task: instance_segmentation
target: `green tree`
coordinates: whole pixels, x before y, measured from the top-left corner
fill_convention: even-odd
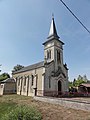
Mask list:
[[[74,87],[76,87],[83,83],[84,83],[88,82],[86,81],[86,77],[87,79],[86,74],[83,78],[80,74],[77,78],[78,79],[74,79],[73,84]]]
[[[69,81],[69,88],[73,87],[73,85],[72,81]]]
[[[75,77],[73,81],[73,86],[75,86],[76,82],[76,81]]]
[[[10,78],[10,75],[7,73],[2,73],[0,76],[0,81],[2,81],[8,78]]]
[[[13,72],[17,71],[25,67],[23,66],[18,64],[15,66],[14,67],[12,71]]]
[[[75,87],[79,86],[81,84],[87,82],[82,79],[78,79],[80,80],[76,80],[75,85]]]
[[[84,75],[83,77],[83,81],[84,79],[87,83],[88,80],[86,75]]]
[[[2,66],[1,63],[0,66]],[[1,68],[0,71],[1,73]]]
[[[74,78],[73,82],[70,82],[69,80],[69,88],[74,87],[78,87],[80,84],[88,82],[87,76],[85,75],[82,77],[80,74],[77,78],[77,79]]]
[[[77,78],[77,80],[82,80],[83,78],[80,74]]]

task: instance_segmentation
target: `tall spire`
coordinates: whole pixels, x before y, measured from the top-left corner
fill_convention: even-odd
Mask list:
[[[48,38],[53,37],[51,36],[56,37],[60,38],[59,37],[59,35],[58,37],[57,32],[54,20],[54,15],[52,13],[52,19],[50,29]]]
[[[49,42],[53,40],[53,39],[57,40],[63,44],[65,44],[63,42],[59,40],[59,36],[58,36],[55,24],[54,19],[54,15],[52,13],[52,19],[50,29],[49,34],[47,38],[47,41],[42,44],[44,45]]]

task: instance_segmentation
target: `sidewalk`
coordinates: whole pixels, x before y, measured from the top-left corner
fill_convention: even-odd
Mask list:
[[[50,103],[54,104],[58,104],[63,106],[65,107],[74,108],[72,109],[77,109],[80,110],[78,109],[86,111],[90,111],[90,98],[62,98],[48,97],[41,97],[35,96],[34,99],[37,100]]]

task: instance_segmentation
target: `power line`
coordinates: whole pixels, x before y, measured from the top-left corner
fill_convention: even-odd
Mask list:
[[[75,18],[82,26],[90,35],[90,31],[80,20],[72,11],[65,3],[63,0],[59,0],[61,3],[62,1],[62,3],[67,9]]]

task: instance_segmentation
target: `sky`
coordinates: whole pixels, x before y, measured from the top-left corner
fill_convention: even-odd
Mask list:
[[[67,63],[69,70],[69,80],[73,80],[73,79],[78,77],[78,75],[82,75],[86,74],[88,79],[90,79],[90,35],[80,24],[71,14],[63,5],[59,0],[0,0],[0,64],[3,64],[0,68],[2,71],[0,74],[4,72],[12,73],[11,72],[14,66],[18,64],[26,66],[39,62],[44,60],[44,51],[42,43],[45,42],[48,36],[49,31],[52,17],[52,12],[54,15],[54,17],[58,35],[60,36],[60,40],[61,40],[65,43],[64,48],[64,63]],[[63,0],[80,20],[81,20],[86,27],[90,30],[90,0]]]

